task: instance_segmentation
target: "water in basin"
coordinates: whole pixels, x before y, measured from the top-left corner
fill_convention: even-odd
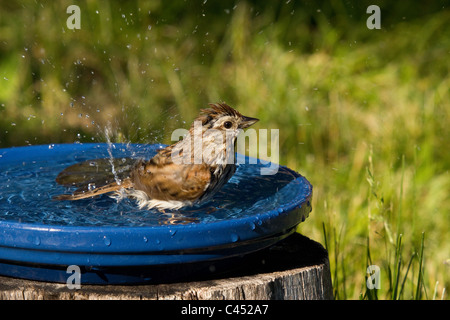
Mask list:
[[[76,201],[53,201],[52,196],[72,191],[54,182],[57,174],[66,167],[75,163],[91,159],[107,158],[111,155],[116,158],[127,157],[150,159],[161,145],[113,144],[98,144],[70,144],[0,149],[0,221],[8,221],[70,226],[100,226],[127,227],[155,226],[166,224],[206,223],[256,215],[262,211],[279,210],[281,205],[288,203],[298,194],[299,183],[298,174],[280,165],[278,172],[273,175],[260,175],[260,169],[269,164],[250,164],[247,157],[245,164],[239,164],[235,174],[223,188],[209,201],[202,204],[177,211],[168,210],[164,213],[154,210],[140,210],[133,199],[128,199],[118,202],[107,195]],[[242,161],[242,155],[238,155]]]

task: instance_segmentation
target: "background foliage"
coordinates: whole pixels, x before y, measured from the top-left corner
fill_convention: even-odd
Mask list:
[[[300,232],[324,244],[329,251],[335,297],[339,299],[359,298],[418,299],[448,298],[450,262],[449,220],[450,208],[449,95],[450,13],[447,2],[329,1],[160,1],[0,1],[0,147],[36,144],[105,141],[104,129],[108,124],[114,128],[115,140],[145,143],[169,142],[173,128],[186,127],[208,102],[226,101],[247,115],[262,119],[255,128],[280,128],[280,162],[305,175],[314,185],[313,213],[299,228]],[[371,263],[381,267],[381,290],[366,290],[366,269]],[[381,8],[382,30],[368,30],[366,7],[377,3]],[[81,7],[81,30],[68,30],[66,7],[75,3]]]

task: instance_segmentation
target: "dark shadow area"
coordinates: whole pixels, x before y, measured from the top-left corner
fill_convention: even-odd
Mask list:
[[[276,244],[262,250],[242,256],[208,262],[142,267],[108,268],[81,267],[81,281],[83,285],[91,283],[106,285],[127,281],[126,285],[167,284],[183,282],[217,280],[221,279],[284,271],[297,268],[321,265],[328,261],[328,254],[322,245],[298,233],[294,233]],[[65,283],[70,275],[66,272],[67,266],[20,265],[9,264],[5,261],[0,265],[0,269],[5,267],[11,277],[32,279],[40,281],[40,277],[45,277],[51,274],[55,282]],[[16,269],[14,273],[9,272]]]

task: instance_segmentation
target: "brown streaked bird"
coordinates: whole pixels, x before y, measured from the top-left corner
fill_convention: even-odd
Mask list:
[[[258,121],[258,119],[244,116],[236,110],[224,103],[210,104],[210,108],[203,109],[190,128],[184,139],[159,151],[151,160],[121,159],[98,159],[85,161],[66,168],[56,178],[57,183],[69,187],[74,186],[78,188],[73,194],[62,194],[53,198],[57,200],[76,200],[88,198],[107,193],[113,193],[112,196],[118,200],[127,197],[135,198],[140,208],[164,210],[169,209],[176,210],[208,200],[232,177],[236,169],[234,162],[236,138],[240,132]]]

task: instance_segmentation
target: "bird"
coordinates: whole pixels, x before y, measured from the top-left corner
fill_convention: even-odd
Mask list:
[[[126,158],[89,160],[72,165],[61,171],[55,179],[58,184],[68,187],[78,187],[72,194],[62,194],[55,196],[53,200],[77,200],[95,197],[104,194],[108,194],[119,201],[126,198],[135,199],[140,209],[156,209],[162,212],[166,210],[176,210],[205,202],[213,197],[228,181],[234,174],[236,170],[235,159],[235,142],[240,132],[256,123],[259,119],[245,116],[225,103],[210,103],[208,108],[202,109],[183,139],[160,150],[150,160]]]

